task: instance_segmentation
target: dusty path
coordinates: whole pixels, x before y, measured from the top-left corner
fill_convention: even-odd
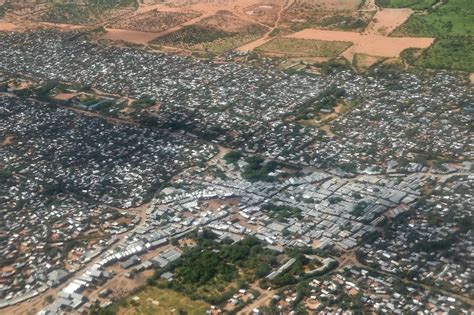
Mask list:
[[[252,314],[254,309],[257,308],[257,309],[262,307],[268,305],[271,300],[275,294],[275,290],[263,290],[258,287],[258,285],[254,284],[250,287],[253,289],[260,291],[261,293],[256,300],[255,300],[250,304],[237,313],[237,315],[243,315]]]
[[[279,11],[277,15],[277,19],[272,27],[270,27],[269,31],[263,35],[264,36],[252,42],[246,44],[236,49],[236,50],[241,51],[250,51],[254,49],[259,46],[260,46],[269,41],[273,38],[271,35],[272,31],[274,31],[278,26],[282,16],[282,14],[294,4],[296,0],[288,0],[285,4]]]

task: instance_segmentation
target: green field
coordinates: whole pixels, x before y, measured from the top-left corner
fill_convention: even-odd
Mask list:
[[[434,45],[422,53],[420,57],[415,61],[415,65],[417,66],[436,69],[443,69],[462,70],[472,72],[474,72],[474,37],[466,38],[459,37],[457,38],[438,39]]]
[[[278,37],[258,47],[256,50],[263,53],[270,54],[279,54],[297,57],[335,57],[352,45],[350,42],[332,41],[325,41],[289,38]]]
[[[426,13],[413,15],[401,26],[390,35],[395,36],[416,36],[435,37],[437,40],[434,45],[422,53],[420,57],[412,63],[418,66],[438,69],[442,68],[446,69],[459,70],[474,71],[473,67],[474,17],[474,3],[470,0],[444,0],[443,4],[438,6],[434,9],[429,9]],[[396,0],[398,2],[408,2],[405,0]]]
[[[396,8],[404,8],[408,7],[413,9],[416,10],[424,10],[429,8],[433,6],[437,1],[435,0],[376,0],[376,4],[379,6],[383,7]]]
[[[432,10],[429,10],[427,14],[416,14],[411,16],[408,21],[396,30],[393,35],[407,36],[427,36],[436,37],[459,36],[474,36],[474,3],[470,0],[449,0],[445,3]]]

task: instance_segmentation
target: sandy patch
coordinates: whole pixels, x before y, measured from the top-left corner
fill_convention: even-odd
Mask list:
[[[4,140],[2,142],[2,146],[4,146],[12,144],[13,142],[14,137],[12,136],[6,136]]]
[[[58,100],[68,100],[74,97],[75,96],[77,95],[73,93],[60,93],[54,96],[54,98]]]
[[[265,36],[263,37],[258,39],[254,41],[244,45],[236,49],[236,50],[241,51],[249,51],[253,50],[258,47],[266,43],[272,39],[273,38],[269,36]]]
[[[151,41],[157,37],[158,33],[147,32],[127,30],[118,29],[106,28],[107,33],[102,36],[101,39],[105,39],[117,41],[124,41],[139,44],[145,44]]]
[[[413,12],[411,9],[385,9],[376,12],[372,20],[372,21],[366,29],[366,33],[382,35],[388,35],[407,20]]]
[[[360,53],[374,56],[385,57],[398,57],[402,51],[408,48],[419,48],[423,49],[428,47],[434,42],[433,38],[398,37],[388,37],[380,35],[370,34],[362,34],[354,32],[332,31],[328,30],[307,29],[287,36],[285,37],[294,38],[333,41],[341,41],[352,42],[354,45],[341,54],[351,62],[355,53]]]
[[[1,20],[0,21],[0,31],[13,31],[18,30],[18,28],[15,24]]]
[[[474,85],[474,73],[471,73],[469,77],[471,84]]]

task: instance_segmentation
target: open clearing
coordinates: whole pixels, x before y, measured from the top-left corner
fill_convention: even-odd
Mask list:
[[[100,38],[109,40],[120,41],[125,41],[138,44],[145,44],[151,41],[159,35],[152,32],[147,32],[128,30],[118,29],[106,28],[106,33]]]
[[[375,56],[386,57],[398,57],[402,51],[408,48],[427,48],[433,43],[434,39],[432,38],[422,38],[412,37],[395,38],[372,34],[362,34],[354,32],[348,32],[312,29],[308,29],[286,36],[288,38],[307,39],[327,41],[334,41],[351,42],[354,44],[342,54],[350,61],[352,61],[354,54],[359,53]]]
[[[198,315],[205,314],[206,310],[210,308],[210,305],[202,301],[195,301],[181,294],[169,289],[161,289],[156,287],[148,286],[144,290],[135,295],[133,295],[126,300],[127,305],[125,308],[119,307],[117,314],[123,315],[142,314],[168,314],[172,315],[177,314],[183,314]]]
[[[366,33],[370,33],[382,35],[387,35],[389,34],[406,21],[412,15],[413,11],[410,9],[382,9],[384,10],[377,11],[372,20],[372,21],[366,29]]]
[[[257,51],[267,54],[282,55],[288,55],[298,57],[335,57],[352,45],[350,42],[334,41],[325,41],[302,39],[293,39],[278,37],[280,38],[275,38],[268,42],[257,48]]]
[[[429,37],[425,38],[421,37],[388,37],[387,35],[404,23],[414,12],[410,9],[385,9],[377,11],[368,26],[364,32],[344,31],[314,28],[307,28],[297,32],[282,37],[288,39],[298,39],[333,42],[349,42],[354,45],[347,45],[346,50],[340,53],[351,62],[355,54],[360,54],[369,56],[390,58],[395,57],[399,57],[401,52],[408,48],[415,48],[424,49],[430,47],[433,43],[435,39]],[[321,54],[320,48],[321,44],[313,46],[309,45],[303,45],[299,42],[280,42],[267,36],[239,48],[239,50],[249,50],[256,49],[265,53],[270,53],[284,55],[292,56],[296,53],[301,56],[327,56],[330,54]],[[296,6],[302,7],[309,6],[308,2],[297,1],[288,11],[294,11]],[[304,17],[301,25],[308,25],[308,18],[303,11],[300,15]],[[291,20],[295,23],[299,21]],[[283,47],[278,48],[278,44]],[[353,1],[351,5],[356,4]]]
[[[18,29],[17,25],[14,24],[6,21],[0,20],[0,31],[13,31],[18,30]]]

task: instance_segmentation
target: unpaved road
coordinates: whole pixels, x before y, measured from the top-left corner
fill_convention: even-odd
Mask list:
[[[255,284],[254,284],[250,287],[253,289],[260,291],[261,293],[257,299],[237,313],[237,315],[243,315],[252,314],[253,309],[262,307],[268,305],[275,294],[275,290],[262,290]]]
[[[241,51],[250,51],[264,44],[272,39],[271,32],[277,28],[281,19],[282,14],[295,3],[296,0],[288,0],[278,13],[277,18],[274,25],[270,28],[268,32],[263,35],[264,36],[252,42],[246,44],[236,49],[236,50]]]

